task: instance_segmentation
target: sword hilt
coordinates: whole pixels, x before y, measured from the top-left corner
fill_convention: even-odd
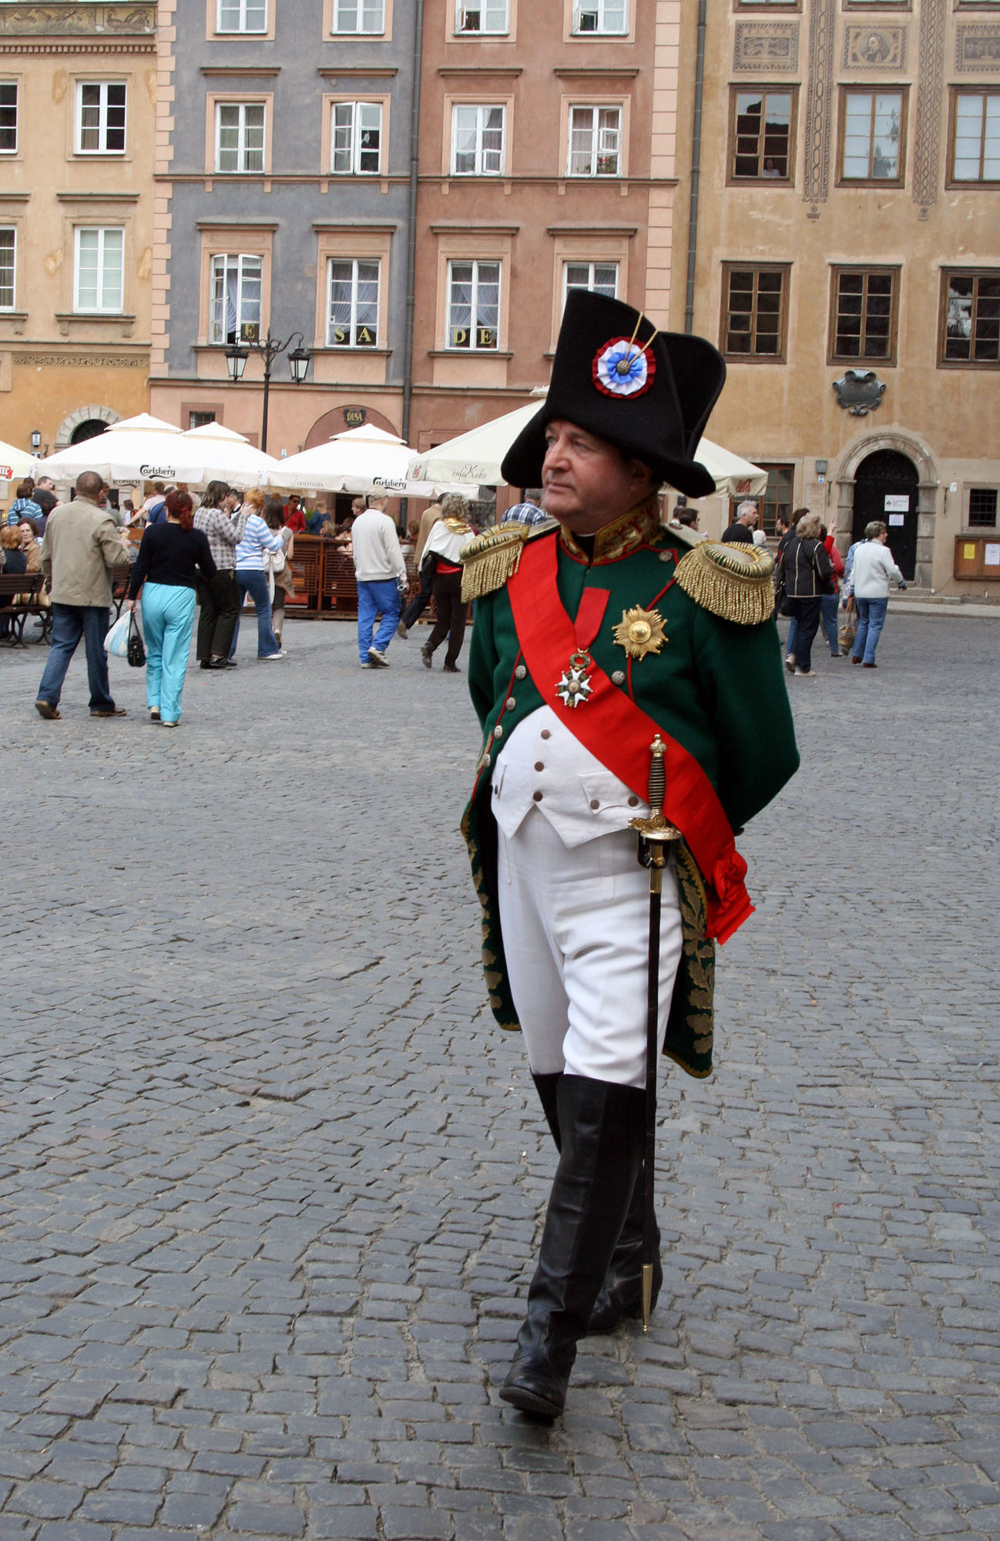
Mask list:
[[[652,758],[649,776],[649,800],[651,815],[662,812],[666,789],[665,756],[667,747],[661,736],[657,734],[650,748]]]

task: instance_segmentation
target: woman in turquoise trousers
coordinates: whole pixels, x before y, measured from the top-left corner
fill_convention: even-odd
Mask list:
[[[191,640],[196,603],[195,582],[198,575],[210,582],[217,572],[206,535],[193,527],[193,503],[188,493],[172,491],[166,495],[166,521],[146,526],[129,586],[128,608],[134,611],[140,594],[145,637],[147,703],[151,719],[171,728],[178,727],[181,710],[181,699]]]

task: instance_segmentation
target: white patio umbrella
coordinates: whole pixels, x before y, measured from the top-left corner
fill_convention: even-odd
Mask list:
[[[432,497],[443,491],[457,491],[470,498],[478,496],[478,485],[452,485],[457,478],[447,477],[444,485],[408,476],[407,469],[415,454],[403,440],[376,427],[367,425],[337,434],[327,442],[280,461],[266,481],[270,487],[292,491],[328,491],[354,494],[381,492],[398,497]]]
[[[144,480],[198,481],[200,469],[179,428],[144,413],[117,423],[100,435],[69,446],[35,463],[39,471],[62,483],[71,483],[82,471],[93,470],[113,485],[133,485]]]
[[[210,423],[184,432],[181,436],[200,463],[204,481],[221,480],[242,489],[261,486],[271,472],[277,472],[282,463],[253,446],[246,437],[218,423]]]
[[[414,457],[409,466],[410,476],[435,481],[449,479],[473,481],[486,485],[506,485],[500,469],[505,454],[521,431],[542,407],[538,402],[532,402],[438,446],[426,454]],[[707,439],[701,438],[695,458],[706,466],[715,481],[717,491],[735,497],[763,494],[767,484],[767,472]]]
[[[0,483],[4,483],[21,480],[26,476],[35,474],[40,463],[38,459],[27,452],[18,449],[0,439]]]

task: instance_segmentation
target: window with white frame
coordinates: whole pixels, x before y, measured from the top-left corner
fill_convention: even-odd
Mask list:
[[[566,261],[563,265],[563,306],[571,290],[581,290],[596,293],[612,298],[618,298],[619,264],[615,262],[588,262]]]
[[[0,227],[0,310],[13,309],[15,301],[16,231],[14,227]]]
[[[78,312],[121,313],[123,309],[124,253],[124,230],[120,227],[80,227],[75,231],[74,310]]]
[[[1000,183],[1000,91],[994,88],[980,91],[966,90],[956,93],[954,100],[952,159],[952,180],[957,183]]]
[[[576,0],[573,9],[573,34],[623,35],[628,33],[628,0]]]
[[[570,108],[569,127],[568,175],[590,177],[618,177],[621,169],[621,107],[574,106]]]
[[[212,258],[210,339],[213,344],[227,345],[260,340],[263,273],[263,259],[258,255],[241,254],[237,255],[221,254]]]
[[[497,350],[499,346],[500,262],[474,261],[450,261],[448,271],[448,321],[447,344],[449,348],[477,351]]]
[[[122,82],[100,82],[82,81],[77,83],[77,115],[76,152],[83,154],[122,154],[126,147],[126,84]]]
[[[507,34],[509,30],[509,0],[472,0],[467,4],[460,0],[456,0],[456,11],[455,32],[467,34]]]
[[[328,265],[328,311],[327,344],[332,347],[345,348],[377,347],[380,280],[380,263],[378,259],[355,259],[331,258]]]
[[[346,174],[378,174],[381,169],[382,106],[378,103],[352,102],[338,102],[333,105],[332,136],[332,172]]]
[[[379,34],[385,31],[385,0],[333,0],[332,29],[333,33],[360,34]]]
[[[216,110],[216,147],[215,170],[221,173],[254,173],[264,171],[265,117],[265,105],[261,103],[218,103]]]
[[[16,82],[0,81],[0,153],[17,153],[18,88]]]
[[[268,24],[267,0],[218,0],[217,19],[217,31],[221,33],[266,33]]]
[[[504,169],[505,107],[501,105],[455,105],[453,109],[452,128],[452,173],[456,175],[500,175]]]

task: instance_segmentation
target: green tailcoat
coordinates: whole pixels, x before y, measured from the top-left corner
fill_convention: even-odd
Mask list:
[[[599,633],[588,648],[593,661],[652,719],[696,759],[712,785],[735,832],[771,800],[799,766],[776,627],[773,618],[751,625],[736,623],[696,602],[674,576],[689,547],[686,539],[640,510],[600,532],[591,561],[566,533],[548,529],[527,538],[558,541],[557,582],[560,600],[572,620],[588,585],[611,591]],[[484,735],[473,791],[462,822],[482,911],[484,969],[491,1007],[501,1027],[519,1027],[508,984],[498,912],[496,866],[497,832],[491,806],[491,774],[502,744],[525,717],[554,700],[555,679],[533,680],[524,663],[506,583],[477,598],[469,662],[469,687]],[[678,848],[677,867],[684,940],[682,959],[671,1005],[664,1051],[694,1077],[711,1074],[715,945],[706,938],[706,884],[684,842]],[[613,629],[636,606],[661,617],[667,637],[659,652],[629,660]],[[462,558],[475,564],[476,544]]]

